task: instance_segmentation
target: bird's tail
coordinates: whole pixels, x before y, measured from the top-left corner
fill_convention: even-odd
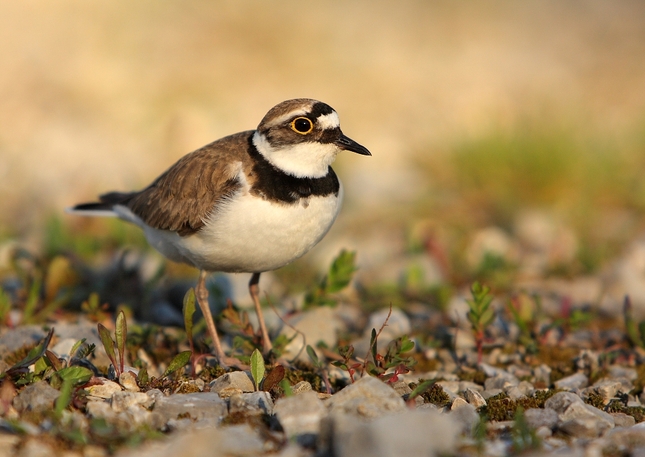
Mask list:
[[[91,202],[78,204],[72,207],[68,207],[65,211],[70,214],[85,216],[112,217],[116,217],[120,215],[114,210],[114,205],[125,204],[134,193],[111,192],[111,193],[104,194],[99,197],[100,202]]]

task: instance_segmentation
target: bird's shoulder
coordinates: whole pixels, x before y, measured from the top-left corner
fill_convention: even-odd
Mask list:
[[[125,205],[148,225],[154,228],[178,232],[182,236],[193,234],[204,226],[205,221],[218,203],[238,190],[241,186],[239,179],[240,172],[252,168],[251,159],[246,151],[253,131],[245,131],[217,140],[183,157],[161,175],[150,185],[141,191],[131,195]]]

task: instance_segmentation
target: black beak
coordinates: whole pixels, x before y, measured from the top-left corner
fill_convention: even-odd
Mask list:
[[[353,152],[363,155],[370,156],[372,155],[368,149],[353,140],[342,134],[335,142],[335,143],[339,148]]]

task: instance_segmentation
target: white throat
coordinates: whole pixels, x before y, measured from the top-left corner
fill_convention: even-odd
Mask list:
[[[316,178],[325,176],[328,172],[328,168],[335,159],[340,150],[334,143],[325,143],[313,142],[301,143],[279,148],[272,147],[265,137],[256,131],[253,136],[253,143],[259,152],[274,166],[284,172],[299,178]]]

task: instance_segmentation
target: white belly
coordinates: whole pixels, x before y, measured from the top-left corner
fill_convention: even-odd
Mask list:
[[[171,260],[186,263],[208,271],[237,272],[261,272],[277,269],[302,256],[320,241],[331,227],[340,209],[343,193],[342,184],[338,196],[312,197],[305,202],[291,205],[272,203],[244,192],[237,195],[225,203],[215,212],[200,231],[193,235],[182,237],[173,232],[155,229],[139,224],[144,230],[147,239],[150,244]]]

